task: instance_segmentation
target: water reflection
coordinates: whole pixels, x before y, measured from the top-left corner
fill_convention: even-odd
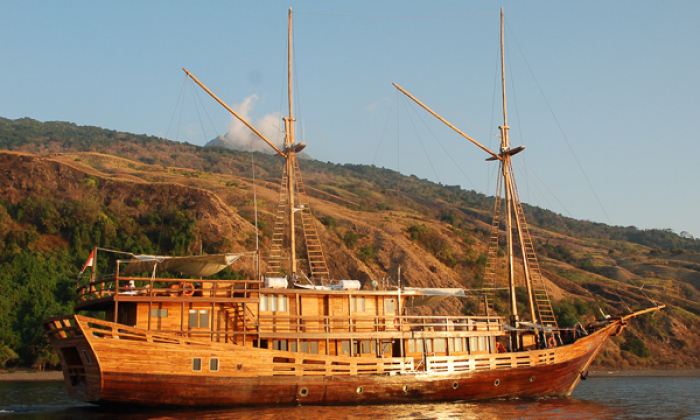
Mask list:
[[[371,406],[316,407],[312,406],[290,407],[248,407],[229,409],[192,410],[172,409],[149,409],[127,410],[105,407],[74,407],[51,412],[17,413],[13,416],[24,419],[59,420],[167,420],[193,419],[214,420],[236,420],[240,419],[271,420],[358,419],[369,418],[373,420],[382,419],[430,420],[445,419],[479,419],[490,420],[513,419],[615,419],[623,418],[615,414],[615,410],[593,402],[573,399],[550,399],[534,401],[521,401],[515,400],[474,403],[459,402],[426,404]]]
[[[62,382],[42,383],[0,383],[0,420],[19,419],[30,420],[160,420],[200,419],[211,420],[258,419],[280,420],[285,419],[300,420],[353,419],[379,420],[384,419],[483,419],[487,420],[524,419],[620,420],[646,418],[651,419],[700,419],[700,403],[696,400],[700,392],[700,378],[608,378],[590,380],[582,383],[572,399],[506,400],[479,402],[457,402],[399,405],[320,407],[311,406],[289,407],[246,407],[222,409],[155,409],[141,408],[127,411],[122,407],[100,407],[77,404],[69,398]]]

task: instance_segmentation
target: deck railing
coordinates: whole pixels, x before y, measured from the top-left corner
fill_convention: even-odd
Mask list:
[[[363,316],[359,315],[345,316],[303,316],[281,315],[259,315],[259,330],[260,334],[269,333],[322,333],[326,334],[335,332],[356,333],[366,333],[388,331],[402,331],[406,332],[417,331],[444,332],[479,332],[483,335],[500,335],[504,332],[503,318],[497,317],[410,316],[385,315],[381,316]]]
[[[108,275],[90,282],[77,288],[77,304],[107,297],[145,297],[152,298],[156,297],[189,298],[250,298],[251,291],[257,293],[260,282],[252,280],[203,280],[158,278],[154,279],[137,277],[118,277],[114,275]]]

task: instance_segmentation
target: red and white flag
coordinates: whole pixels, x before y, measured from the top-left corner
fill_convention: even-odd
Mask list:
[[[86,269],[88,267],[93,267],[94,265],[94,249],[90,254],[89,258],[80,272],[79,275],[83,273]]]

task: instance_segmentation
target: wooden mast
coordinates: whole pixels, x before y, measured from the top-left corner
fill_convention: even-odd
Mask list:
[[[507,246],[508,265],[509,287],[511,291],[510,296],[511,321],[515,327],[519,320],[517,305],[513,255],[513,208],[518,209],[511,176],[511,162],[510,143],[508,133],[507,110],[506,91],[504,41],[504,13],[502,7],[500,13],[500,37],[503,115],[504,124],[499,127],[501,134],[501,154],[503,158],[500,164],[505,186]],[[534,324],[537,320],[534,305],[531,279],[524,241],[522,227],[516,210],[515,220],[520,248],[523,259],[526,286],[531,319]]]
[[[542,314],[541,302],[548,301],[548,297],[535,297],[532,276],[532,268],[528,259],[532,258],[538,274],[536,256],[528,257],[535,251],[528,248],[527,242],[532,249],[531,241],[514,182],[511,160],[511,156],[523,150],[524,146],[511,149],[508,131],[506,91],[504,47],[504,17],[503,8],[501,8],[500,22],[501,76],[503,113],[503,125],[499,126],[501,136],[500,153],[496,154],[455,127],[401,87],[394,83],[393,85],[399,90],[445,124],[492,156],[486,160],[493,161],[497,159],[500,163],[499,171],[504,183],[507,250],[508,278],[510,293],[509,303],[511,314],[511,323],[516,327],[519,321],[517,302],[514,267],[514,228],[517,232],[517,237],[519,248],[522,254],[529,308],[532,322],[537,322],[537,309]],[[547,318],[553,317],[548,313]],[[496,200],[501,200],[500,195]]]
[[[211,96],[232,114],[249,128],[285,159],[284,175],[281,183],[280,196],[277,220],[281,223],[279,232],[277,221],[273,233],[273,243],[268,262],[268,274],[281,274],[282,247],[283,237],[285,233],[289,235],[289,268],[293,277],[299,274],[296,255],[296,244],[295,213],[300,210],[302,229],[305,237],[311,277],[322,281],[329,276],[327,265],[318,234],[316,230],[299,168],[296,154],[305,148],[305,143],[295,144],[292,80],[292,11],[290,7],[288,18],[288,93],[289,115],[283,118],[285,125],[285,141],[282,150],[275,145],[224,102],[188,71],[183,68],[186,74],[190,77]],[[299,201],[295,198],[299,193]]]
[[[293,277],[297,275],[295,230],[294,215],[295,211],[294,206],[294,161],[296,158],[296,154],[294,150],[294,128],[293,107],[292,84],[292,9],[290,6],[288,18],[288,92],[289,116],[284,118],[286,135],[285,140],[286,161],[288,210],[288,219],[290,239],[290,266]]]

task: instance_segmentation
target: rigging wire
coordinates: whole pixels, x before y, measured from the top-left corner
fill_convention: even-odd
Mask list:
[[[193,86],[191,84],[195,82],[190,82],[189,86],[196,112],[201,126],[205,144],[206,144],[207,140],[207,137],[202,118],[200,113],[198,101],[197,103],[197,94]],[[203,108],[204,113],[206,114],[206,109]],[[214,129],[214,130],[216,134],[216,129]],[[218,137],[218,132],[217,135]]]
[[[414,129],[416,136],[417,137],[428,162],[439,184],[440,182],[439,177],[432,162],[429,157],[422,140],[420,136],[413,120],[409,112],[408,113],[408,108],[405,101],[403,103],[406,110],[406,114]]]
[[[485,13],[477,14],[455,15],[365,15],[343,14],[329,14],[323,13],[301,12],[295,12],[292,14],[297,14],[313,16],[327,16],[334,17],[355,18],[378,19],[447,19],[445,18],[456,19],[470,17],[500,15],[500,13]]]
[[[376,161],[377,156],[384,138],[391,116],[399,94],[399,90],[395,90],[394,98],[391,104],[391,107],[386,121],[383,128],[374,156],[372,162],[372,166],[374,166]],[[398,108],[397,111],[398,113]]]
[[[218,137],[220,137],[218,131],[213,123],[210,115],[207,111],[201,98],[199,91],[195,86],[191,84],[191,88],[195,95],[198,102],[194,103],[196,107],[199,102],[199,104],[207,117],[212,128]],[[204,131],[204,125],[200,118],[200,124],[201,122],[203,133]],[[199,110],[197,110],[198,114],[199,117]],[[204,133],[205,137],[206,139],[206,133]],[[193,83],[193,81],[190,82]]]
[[[165,138],[167,139],[174,120],[176,114],[178,109],[178,105],[182,99],[183,93],[185,89],[187,84],[187,79],[190,78],[186,75],[185,74],[181,88],[180,93],[173,109],[173,113],[170,120],[166,133]]]
[[[513,35],[513,39],[522,56],[525,63],[532,76],[535,83],[547,106],[559,130],[575,160],[579,169],[583,175],[596,200],[609,223],[611,223],[610,219],[597,194],[591,183],[589,178],[583,168],[583,167],[566,135],[549,102],[542,88],[526,58],[524,53],[516,39]],[[508,26],[509,33],[513,34],[512,29]]]
[[[440,140],[430,128],[428,124],[422,118],[419,112],[416,111],[415,107],[412,102],[408,104],[410,104],[416,115],[421,121],[426,128],[437,142],[445,153],[453,163],[455,166],[473,188],[476,191],[477,188],[471,180],[462,169],[455,160],[452,155],[452,153],[449,153]],[[426,156],[427,158],[427,151]]]

